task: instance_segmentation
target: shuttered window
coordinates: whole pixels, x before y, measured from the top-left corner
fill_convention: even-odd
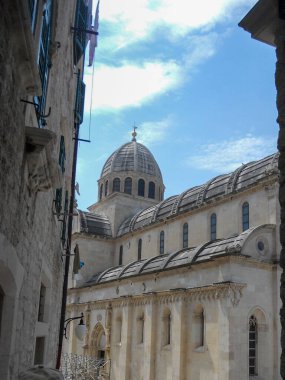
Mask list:
[[[69,199],[69,195],[67,190],[65,193],[64,210],[64,216],[63,220],[61,236],[62,243],[64,246],[66,239],[66,229],[68,218]]]
[[[45,114],[46,100],[47,90],[48,84],[49,70],[51,67],[51,58],[49,52],[49,47],[51,38],[52,16],[52,0],[48,0],[45,5],[43,13],[43,18],[40,38],[39,47],[38,65],[41,84],[42,93],[40,97],[35,97],[35,103],[38,104],[37,112],[40,126],[45,126],[46,123],[43,117],[39,116]]]
[[[77,89],[76,93],[75,110],[75,122],[79,124],[81,124],[83,121],[84,108],[85,92],[85,84],[79,76],[78,75]]]
[[[66,160],[65,145],[64,136],[61,136],[60,143],[59,160],[59,165],[61,168],[63,174],[65,171],[65,158]]]
[[[62,188],[59,188],[57,189],[56,190],[54,202],[55,208],[56,213],[59,214],[61,213],[62,205]]]
[[[77,0],[76,12],[75,17],[75,23],[74,28],[75,26],[74,35],[74,64],[76,65],[84,53],[86,45],[86,33],[81,30],[86,30],[87,24],[88,7],[85,5],[85,1],[83,0]]]

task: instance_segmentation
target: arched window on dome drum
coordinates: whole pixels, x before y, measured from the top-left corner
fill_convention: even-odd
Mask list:
[[[249,366],[249,376],[256,376],[257,374],[257,335],[258,331],[257,327],[257,320],[256,318],[253,314],[249,319],[249,327],[248,346],[249,352],[248,356]]]
[[[155,183],[151,181],[150,183],[149,181],[148,197],[148,198],[155,199]]]
[[[143,179],[139,179],[138,184],[138,196],[144,196],[145,194],[145,181]]]
[[[105,183],[105,193],[104,191],[105,198],[108,194],[108,179]]]
[[[128,177],[125,179],[124,188],[124,192],[127,194],[132,194],[132,178]]]
[[[188,223],[184,223],[183,226],[183,237],[182,235],[183,243],[183,248],[187,248],[188,246]]]
[[[160,239],[159,252],[160,254],[164,254],[164,231],[161,231],[160,234]]]
[[[142,239],[139,239],[138,244],[138,261],[142,260],[141,259],[142,251]]]
[[[249,229],[249,204],[248,202],[244,202],[242,206],[242,230],[244,231],[248,229]]]
[[[101,184],[100,187],[99,199],[101,200],[103,195],[103,184]]]
[[[217,218],[215,213],[213,213],[210,218],[210,239],[212,240],[216,240],[217,221]]]
[[[119,254],[119,265],[122,265],[123,263],[123,247],[121,244]]]
[[[113,181],[113,192],[120,192],[120,180],[119,178],[115,178]]]

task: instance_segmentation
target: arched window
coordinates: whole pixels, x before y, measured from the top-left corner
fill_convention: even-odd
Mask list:
[[[148,197],[148,198],[155,199],[155,183],[153,182],[149,182]]]
[[[195,309],[194,313],[193,328],[193,336],[196,348],[203,347],[205,344],[205,321],[204,310],[202,306],[198,305]]]
[[[162,344],[163,346],[172,344],[171,343],[171,313],[169,309],[168,308],[164,310],[164,311],[162,319],[162,325],[163,329],[162,334]]]
[[[105,183],[105,193],[104,191],[105,198],[108,194],[108,179]]]
[[[256,316],[252,315],[249,319],[249,330],[248,345],[249,349],[248,354],[249,368],[249,376],[254,376],[258,374],[257,367],[257,332],[258,334],[257,325],[257,321]]]
[[[210,239],[212,240],[216,240],[217,222],[217,218],[215,213],[213,213],[210,218]]]
[[[165,238],[164,233],[164,231],[161,231],[160,234],[160,239],[159,252],[160,254],[164,254],[164,236]]]
[[[139,179],[138,184],[138,195],[140,196],[144,196],[145,194],[145,181],[143,179]]]
[[[144,341],[144,313],[140,313],[140,314],[137,318],[137,342],[138,344],[142,344]]]
[[[125,179],[124,188],[124,192],[127,194],[132,194],[132,178],[128,177]]]
[[[242,206],[242,230],[244,231],[248,229],[249,229],[249,204],[248,202],[244,202]]]
[[[100,185],[99,199],[101,200],[103,195],[103,184]]]
[[[115,178],[113,181],[113,192],[120,192],[120,180],[119,178]]]
[[[119,265],[122,265],[123,263],[123,247],[121,244],[119,252]]]
[[[187,248],[188,246],[188,223],[184,223],[183,226],[183,248]]]
[[[142,239],[139,239],[138,244],[138,261],[142,260],[141,259],[142,249]]]
[[[114,331],[115,335],[115,342],[117,343],[121,343],[122,337],[122,316],[120,315],[118,315],[115,321],[116,327]]]

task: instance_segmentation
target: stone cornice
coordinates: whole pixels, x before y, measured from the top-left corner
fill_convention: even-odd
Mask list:
[[[74,310],[78,312],[86,310],[101,310],[106,308],[111,304],[113,308],[133,306],[142,306],[150,304],[169,304],[178,302],[207,301],[212,301],[224,299],[229,299],[232,305],[233,306],[237,306],[242,296],[242,292],[246,285],[245,283],[222,282],[207,285],[199,287],[187,288],[172,289],[165,291],[150,292],[132,296],[124,296],[111,300],[94,301],[78,304],[67,304],[67,310],[69,311]]]

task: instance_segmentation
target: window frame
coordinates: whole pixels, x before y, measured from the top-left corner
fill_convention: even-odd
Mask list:
[[[148,198],[151,199],[155,199],[155,183],[152,181],[150,181],[148,187]]]
[[[182,244],[183,248],[187,248],[189,244],[189,227],[187,222],[186,221],[183,225],[182,236]]]
[[[249,229],[249,204],[247,201],[242,204],[242,231],[247,231],[245,230]]]
[[[138,261],[141,261],[142,255],[142,241],[141,237],[138,241]]]
[[[124,193],[127,194],[132,195],[132,178],[130,177],[126,177],[124,181]]]
[[[113,183],[112,190],[114,192],[120,192],[121,186],[121,181],[119,177],[117,177],[113,179]]]
[[[164,254],[165,248],[165,233],[163,229],[161,232],[160,230],[159,241],[159,253],[160,255]]]
[[[217,239],[217,217],[216,213],[212,213],[210,217],[210,240],[213,241]]]
[[[138,181],[138,196],[145,197],[145,180],[141,178]]]
[[[119,266],[123,265],[123,245],[120,245],[119,252]]]
[[[255,315],[251,315],[249,318],[248,323],[248,373],[249,377],[253,377],[258,375],[258,323],[257,319]],[[250,364],[253,362],[254,360],[254,364]]]

